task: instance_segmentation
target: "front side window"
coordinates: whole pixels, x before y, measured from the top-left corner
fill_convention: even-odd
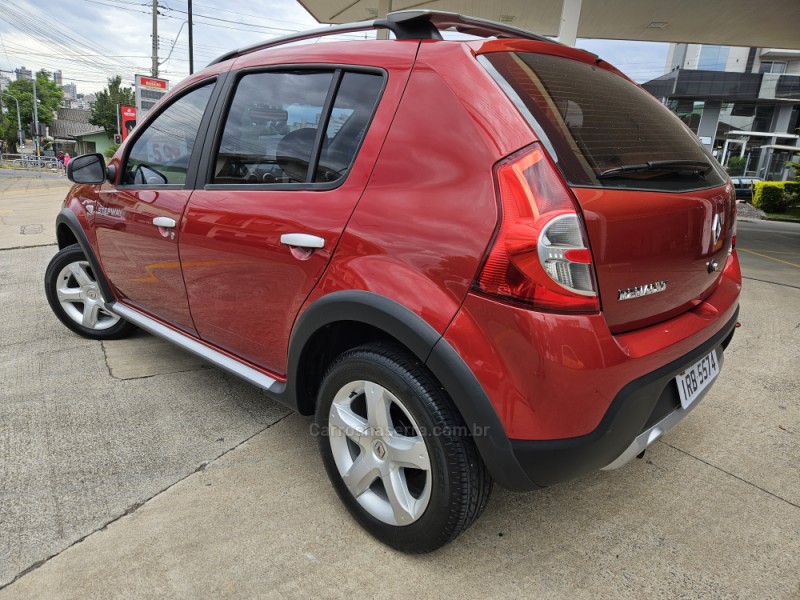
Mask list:
[[[213,168],[213,184],[271,184],[328,183],[338,181],[350,167],[374,110],[384,80],[380,75],[348,72],[342,74],[333,103],[328,108],[325,101],[339,76],[338,72],[295,71],[246,74],[238,84],[227,117]]]
[[[122,182],[127,185],[185,185],[189,161],[203,115],[213,88],[213,84],[209,84],[189,92],[167,107],[139,136],[134,143],[127,158]]]

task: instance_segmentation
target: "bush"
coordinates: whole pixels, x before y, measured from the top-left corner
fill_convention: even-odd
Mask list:
[[[746,157],[731,156],[728,160],[726,169],[730,176],[739,176],[743,175],[747,159]]]
[[[120,146],[120,144],[112,144],[109,148],[105,150],[104,155],[108,158],[109,158],[113,157],[117,150]]]
[[[784,181],[784,191],[788,201],[789,206],[800,204],[800,180],[796,181]]]
[[[753,206],[762,210],[768,213],[784,213],[790,204],[788,194],[784,191],[785,182],[756,182],[753,195]]]

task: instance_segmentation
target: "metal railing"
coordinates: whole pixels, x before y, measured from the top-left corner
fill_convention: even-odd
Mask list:
[[[56,157],[36,157],[35,155],[23,154],[0,154],[0,166],[7,168],[11,168],[16,175],[18,172],[29,173],[40,173],[44,172],[55,173],[65,173],[64,165]]]

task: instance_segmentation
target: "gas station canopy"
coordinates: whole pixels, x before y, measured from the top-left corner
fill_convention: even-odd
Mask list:
[[[300,0],[300,4],[321,23],[344,23],[374,19],[388,12],[413,9],[448,11],[501,22],[546,36],[561,36],[569,44],[572,31],[577,24],[577,37],[664,42],[674,42],[767,48],[800,49],[800,0],[602,0],[436,0],[425,2],[417,0]]]

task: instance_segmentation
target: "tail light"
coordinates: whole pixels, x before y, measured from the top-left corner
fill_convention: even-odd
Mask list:
[[[478,289],[485,293],[546,310],[564,312],[598,312],[599,308],[592,258],[581,221],[572,197],[539,145],[535,144],[499,164],[495,171],[502,207],[502,221],[496,238],[475,284]]]

